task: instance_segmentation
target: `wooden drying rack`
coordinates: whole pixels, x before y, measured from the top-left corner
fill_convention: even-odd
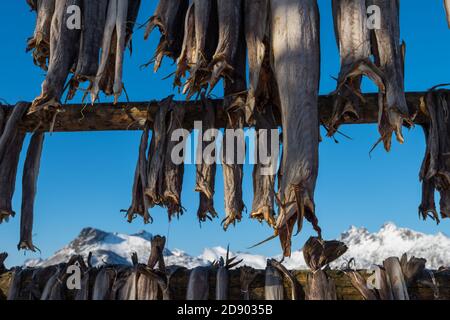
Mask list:
[[[141,130],[145,119],[153,119],[158,107],[158,101],[152,101],[150,102],[139,102],[119,103],[115,105],[111,103],[99,103],[94,105],[86,104],[67,104],[62,106],[62,112],[57,115],[53,132],[74,132],[97,131]],[[364,94],[365,103],[361,110],[360,119],[356,121],[347,122],[347,124],[372,124],[378,122],[378,94]],[[406,94],[408,105],[410,109],[410,114],[416,114],[415,121],[416,124],[423,124],[427,122],[427,117],[422,111],[425,92],[411,92]],[[188,129],[192,128],[195,121],[200,121],[203,115],[199,101],[175,101],[176,104],[187,109],[184,123],[184,127]],[[332,110],[332,97],[328,96],[320,96],[319,101],[319,116],[323,123],[327,123],[331,116]],[[210,101],[216,109],[216,124],[219,129],[225,127],[225,117],[222,105],[222,100],[215,99]],[[21,129],[31,133],[39,124],[39,119],[35,116],[26,116],[21,125]],[[50,123],[46,123],[43,129],[48,132],[50,128]],[[3,106],[8,111],[14,106]],[[281,123],[279,115],[276,115],[278,123]]]

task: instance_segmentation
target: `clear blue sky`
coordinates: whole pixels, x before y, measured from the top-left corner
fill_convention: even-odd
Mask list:
[[[156,223],[144,226],[140,220],[128,225],[119,209],[128,208],[140,132],[103,132],[99,133],[56,133],[46,138],[35,211],[34,242],[42,251],[42,257],[46,258],[79,234],[83,227],[90,226],[109,231],[132,233],[144,229],[155,234],[167,235],[169,229],[166,212],[158,208],[151,211]],[[369,159],[370,146],[378,139],[376,125],[345,127],[341,129],[353,138],[352,142],[340,137],[339,145],[326,138],[320,148],[320,173],[316,193],[317,213],[326,238],[334,238],[351,225],[364,226],[373,232],[389,220],[401,226],[429,233],[449,231],[449,222],[445,221],[438,227],[432,222],[419,222],[417,210],[421,196],[418,174],[425,148],[422,130],[418,127],[405,133],[406,142],[402,147],[395,143],[391,153],[387,154],[379,147]],[[450,82],[450,30],[447,30],[442,0],[402,0],[401,14],[402,36],[407,43],[406,86],[408,91],[425,90],[436,84]],[[0,1],[0,10],[3,24],[0,33],[3,45],[0,54],[1,74],[0,97],[11,103],[23,100],[30,101],[39,94],[44,72],[33,65],[30,55],[25,53],[26,40],[33,32],[35,19],[24,0],[16,1]],[[236,228],[231,227],[227,234],[221,230],[219,219],[200,228],[196,218],[198,195],[194,193],[195,167],[187,166],[185,176],[183,203],[188,212],[178,221],[172,221],[170,228],[169,247],[182,249],[192,254],[198,254],[207,246],[225,246],[230,243],[232,250],[242,250],[271,234],[271,230],[246,217]],[[156,31],[149,41],[143,42],[143,29],[135,31],[133,57],[126,56],[124,80],[131,101],[141,101],[163,98],[172,93],[171,80],[161,80],[174,69],[168,60],[156,76],[150,69],[140,70],[139,66],[150,59],[160,37]],[[339,58],[334,37],[330,0],[319,0],[322,25],[322,69],[321,94],[327,94],[336,88],[331,76],[337,76],[339,69]],[[7,224],[0,225],[0,251],[10,252],[9,265],[22,263],[24,259],[37,258],[39,254],[17,252],[20,218],[17,216]],[[246,166],[244,184],[245,203],[250,208],[252,196],[251,169]],[[278,240],[250,251],[257,254],[272,255],[280,253]],[[157,0],[144,0],[138,20],[143,24],[152,13]],[[217,174],[216,209],[223,214],[223,182],[220,169]],[[294,239],[293,248],[298,250],[313,232],[307,225],[301,235]],[[14,201],[16,211],[20,212],[21,187],[19,178]],[[370,91],[374,88],[366,86],[365,90]]]

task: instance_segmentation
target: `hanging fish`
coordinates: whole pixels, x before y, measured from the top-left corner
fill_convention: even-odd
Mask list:
[[[354,270],[349,270],[345,271],[345,273],[349,278],[352,284],[362,296],[364,299],[369,301],[378,300],[378,298],[376,292],[368,287],[366,278],[361,275],[358,271]]]
[[[278,130],[272,110],[268,105],[262,110],[254,109],[258,111],[254,114],[256,135],[256,163],[253,172],[253,185],[254,195],[251,214],[251,218],[257,219],[261,222],[266,221],[269,226],[276,227],[274,199],[275,195],[275,182],[277,169],[279,149],[278,137]]]
[[[139,149],[138,161],[136,167],[132,191],[132,203],[129,209],[126,211],[129,224],[135,219],[137,215],[141,216],[143,219],[145,224],[153,222],[153,220],[149,213],[150,205],[148,198],[144,195],[144,191],[147,185],[147,167],[148,169],[147,153],[149,134],[149,129],[147,124],[143,131],[140,142]],[[123,209],[122,212],[126,212]]]
[[[8,221],[10,217],[14,217],[15,213],[12,207],[12,199],[14,194],[18,164],[20,155],[25,137],[25,133],[19,131],[18,126],[23,117],[28,110],[29,104],[25,103],[18,103],[14,108],[7,120],[0,138],[0,224],[4,221]]]
[[[189,5],[189,0],[160,0],[154,14],[150,19],[145,32],[144,38],[147,39],[155,27],[158,27],[161,34],[160,42],[156,50],[154,57],[155,64],[154,69],[155,73],[159,69],[164,56],[166,56],[175,60],[179,57],[182,47],[184,33],[186,29],[183,28],[183,24]]]
[[[337,300],[335,283],[327,274],[324,270],[324,268],[344,254],[348,248],[344,243],[337,241],[324,241],[315,237],[311,237],[306,243],[303,249],[303,253],[305,261],[308,266],[312,271],[312,273],[308,275],[308,285],[307,300]]]
[[[92,300],[111,300],[112,288],[117,271],[110,267],[101,268],[96,277],[93,289]]]
[[[99,0],[95,1],[89,0],[83,0],[83,20],[80,39],[80,45],[75,72],[70,84],[70,88],[68,96],[68,100],[71,100],[74,96],[78,88],[80,82],[88,81],[93,82],[97,73],[99,66],[99,57],[101,50],[104,28],[105,30],[106,17],[108,6],[108,0]]]
[[[411,287],[418,279],[423,273],[425,269],[427,261],[426,259],[417,258],[413,256],[409,260],[406,253],[402,255],[400,262],[402,271],[403,273],[407,288]]]
[[[246,104],[246,121],[250,124],[253,120],[253,116],[257,104],[262,105],[259,109],[263,109],[268,102],[273,100],[270,96],[273,90],[270,85],[271,80],[270,73],[271,71],[269,59],[270,53],[270,33],[269,29],[270,25],[269,16],[269,0],[244,0],[245,32],[245,37],[248,54],[249,76],[249,87]]]
[[[71,20],[72,11],[67,9],[71,6],[76,6],[81,7],[83,1],[79,0],[59,0],[55,2],[55,11],[52,20],[50,38],[50,57],[48,71],[45,79],[42,85],[41,95],[34,100],[29,111],[30,114],[43,110],[48,110],[60,107],[60,100],[64,92],[65,84],[71,69],[76,62],[79,51],[80,30],[76,28],[70,29],[67,22]]]
[[[173,217],[179,218],[183,213],[184,210],[181,203],[181,196],[183,183],[185,151],[188,131],[183,129],[183,124],[185,112],[185,109],[181,107],[176,107],[172,104],[171,108],[168,115],[168,126],[166,132],[166,151],[164,167],[163,200],[163,204],[167,209],[170,222]]]
[[[287,257],[291,255],[291,241],[294,225],[297,221],[298,233],[302,229],[303,217],[310,221],[320,237],[321,233],[315,211],[314,194],[318,171],[319,123],[318,112],[318,96],[320,73],[319,9],[315,0],[272,0],[271,5],[271,28],[273,61],[272,65],[277,83],[281,105],[281,113],[283,136],[283,154],[279,176],[279,192],[280,208],[276,226],[275,236],[279,236],[283,253]]]
[[[184,86],[183,92],[187,94],[187,99],[207,87],[207,84],[209,73],[207,68],[212,59],[217,47],[218,23],[218,14],[216,1],[210,0],[194,0],[195,34],[195,50],[193,58],[193,65],[191,69],[189,78]]]
[[[361,92],[361,86],[362,76],[366,75],[376,83],[382,93],[385,89],[381,72],[370,59],[371,54],[370,32],[368,25],[367,9],[365,0],[332,0],[334,23],[337,43],[340,52],[341,64],[341,68],[338,80],[338,87],[334,93],[333,112],[331,119],[328,125],[328,135],[331,136],[335,134],[342,123],[346,120],[350,119],[355,121],[359,118],[361,103],[364,102]]]
[[[22,182],[22,203],[20,235],[20,241],[18,245],[18,250],[29,250],[35,252],[36,248],[33,243],[32,238],[34,209],[35,199],[37,191],[37,185],[40,167],[41,158],[45,134],[42,132],[37,132],[32,135],[24,166]]]
[[[399,259],[396,257],[392,257],[387,259],[383,263],[384,269],[386,270],[387,276],[390,282],[394,300],[409,300],[409,297],[405,279],[402,270]]]
[[[50,42],[51,24],[53,16],[55,9],[55,0],[40,0],[31,8],[37,12],[37,17],[36,24],[34,32],[33,37],[29,38],[27,44],[27,52],[32,52],[33,59],[35,64],[44,70],[47,70],[47,64],[50,54]]]
[[[381,28],[375,28],[372,32],[372,50],[375,57],[375,63],[383,74],[385,89],[385,93],[380,92],[379,97],[379,130],[381,137],[380,141],[382,141],[386,150],[389,151],[391,147],[392,134],[395,132],[397,139],[401,144],[405,141],[402,132],[402,127],[405,122],[411,124],[409,117],[409,111],[405,95],[404,84],[404,80],[405,44],[400,44],[400,26],[399,15],[400,5],[399,0],[392,1],[380,0],[369,0],[367,5],[375,5],[379,7],[382,13],[380,16],[381,22]]]
[[[196,3],[192,2],[189,7],[187,11],[184,23],[184,35],[182,44],[182,48],[179,56],[177,60],[177,67],[175,72],[174,83],[174,87],[182,87],[182,78],[186,77],[186,73],[190,70],[193,65],[195,65],[196,40],[195,21],[195,4]]]
[[[269,259],[267,263],[272,267],[276,269],[288,279],[290,283],[291,289],[291,300],[298,300],[297,288],[299,285],[297,280],[291,272],[280,262],[274,259]]]
[[[419,210],[424,219],[429,215],[439,223],[439,219],[434,201],[434,191],[438,190],[440,194],[440,211],[443,219],[450,217],[450,146],[450,122],[449,117],[450,95],[450,91],[442,89],[438,90],[439,86],[430,89],[426,96],[426,106],[428,114],[430,118],[430,124],[424,126],[426,137],[427,146],[425,156],[420,173],[420,178],[423,184],[422,203]]]
[[[203,132],[199,133],[199,140],[197,154],[198,163],[196,167],[196,184],[195,191],[200,193],[200,200],[197,215],[200,222],[204,222],[208,219],[211,220],[219,216],[214,207],[215,180],[216,170],[216,160],[217,155],[216,150],[216,139],[215,116],[215,110],[207,98],[203,95],[201,100],[203,116],[202,123]]]
[[[164,174],[167,139],[167,118],[173,104],[173,95],[160,102],[159,109],[156,114],[153,124],[153,133],[148,155],[148,170],[147,176],[148,178],[147,187],[144,192],[146,197],[148,197],[151,207],[163,204],[164,196],[163,194],[164,190]]]

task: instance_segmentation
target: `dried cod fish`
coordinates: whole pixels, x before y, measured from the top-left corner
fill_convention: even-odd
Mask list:
[[[383,141],[385,149],[389,151],[391,147],[392,134],[395,132],[397,139],[401,144],[405,141],[402,132],[402,126],[405,122],[410,123],[408,106],[406,100],[404,86],[404,65],[405,45],[400,43],[400,26],[399,15],[400,5],[399,0],[369,0],[367,5],[375,5],[379,7],[382,13],[380,17],[381,21],[381,28],[373,30],[373,53],[375,57],[375,62],[383,74],[385,89],[385,93],[380,92],[379,97],[379,130],[381,137],[380,141]]]
[[[406,252],[402,257],[400,262],[402,271],[406,284],[408,288],[415,283],[418,279],[420,275],[424,272],[427,260],[419,258],[413,257],[412,256],[409,260]]]
[[[114,101],[116,104],[123,90],[123,84],[122,79],[124,52],[126,47],[127,35],[127,24],[129,0],[110,0],[108,5],[107,16],[104,29],[102,43],[102,53],[100,62],[94,82],[91,89],[91,100],[93,104],[96,101],[101,87],[101,83],[108,73],[107,83],[108,81],[110,90],[111,81],[113,84],[112,92],[114,96]],[[106,94],[110,94],[109,90],[104,90]],[[114,76],[111,74],[114,69]],[[114,56],[110,55],[114,52]]]
[[[244,38],[244,28],[240,25],[238,37],[238,47],[233,55],[232,65],[235,67],[229,77],[224,78],[224,96],[223,107],[227,117],[226,129],[223,141],[222,152],[222,162],[224,182],[225,212],[226,216],[222,223],[225,231],[231,225],[235,225],[236,221],[241,221],[242,217],[242,213],[245,207],[242,197],[243,165],[245,158],[245,140],[243,134],[245,119],[245,94],[247,90],[246,79],[246,50]],[[228,58],[222,61],[219,60],[217,66],[228,60]],[[243,22],[241,20],[234,22]],[[230,50],[226,49],[227,53]],[[230,31],[229,29],[225,34]]]
[[[28,113],[34,113],[43,110],[49,110],[60,107],[60,100],[63,94],[66,81],[71,69],[76,62],[79,51],[79,41],[81,32],[77,29],[69,29],[67,21],[69,21],[72,13],[68,8],[75,5],[81,7],[82,3],[81,0],[59,0],[55,2],[55,10],[51,24],[50,43],[50,56],[48,72],[42,86],[41,95],[34,100]]]
[[[166,56],[175,60],[178,58],[181,52],[182,48],[184,34],[188,30],[183,28],[183,24],[189,5],[189,0],[160,0],[153,16],[151,17],[146,29],[144,38],[147,39],[155,27],[158,27],[161,34],[160,42],[156,50],[154,58],[155,63],[154,68],[155,73],[159,69],[164,56]]]
[[[246,120],[249,124],[253,120],[253,116],[258,99],[264,101],[258,101],[258,104],[266,105],[267,101],[271,100],[269,96],[270,89],[267,84],[269,79],[267,74],[270,67],[269,62],[270,48],[269,26],[270,28],[269,13],[269,0],[244,0],[245,31],[245,35],[248,54],[249,73],[250,79],[246,107]]]
[[[218,267],[216,277],[216,300],[228,300],[229,298],[228,291],[229,293],[229,270],[235,267],[240,264],[244,260],[235,261],[237,257],[229,258],[229,247],[228,245],[226,256],[226,258],[221,257],[218,263]]]
[[[427,149],[420,173],[420,177],[423,183],[423,200],[419,210],[425,220],[429,212],[435,220],[439,221],[434,201],[434,190],[438,190],[440,194],[440,211],[443,219],[450,217],[450,133],[450,120],[449,116],[450,94],[450,90],[436,90],[440,86],[430,89],[426,97],[426,105],[428,113],[430,117],[430,125],[425,127],[425,131],[427,140]]]
[[[195,4],[196,3],[192,2],[187,11],[184,23],[184,33],[181,52],[177,60],[177,67],[175,72],[174,83],[174,87],[182,87],[182,78],[186,77],[186,74],[191,68],[195,63],[196,42],[195,21]]]
[[[338,79],[338,87],[335,92],[332,117],[328,126],[328,135],[331,136],[335,134],[340,126],[345,120],[349,119],[358,120],[360,111],[360,105],[362,101],[361,87],[362,76],[365,75],[372,79],[380,89],[384,93],[384,85],[381,72],[370,60],[371,52],[370,35],[370,31],[368,27],[367,9],[365,0],[332,0],[333,14],[336,37],[340,53],[341,63],[341,70]]]
[[[370,289],[367,284],[367,280],[357,271],[353,270],[349,270],[344,272],[349,277],[352,284],[364,298],[364,300],[368,300],[370,301],[374,300],[378,300],[377,296],[374,290]]]
[[[444,4],[446,12],[447,20],[449,28],[450,28],[450,0],[444,0]]]
[[[383,262],[384,270],[385,268],[391,286],[394,300],[409,300],[409,297],[405,279],[403,273],[400,263],[399,259],[396,257],[392,257],[387,259]]]
[[[163,200],[164,206],[166,206],[168,211],[169,221],[171,221],[174,217],[178,218],[182,215],[184,210],[181,203],[181,195],[183,182],[184,168],[184,152],[187,139],[186,133],[183,129],[183,122],[185,113],[185,109],[180,107],[175,107],[172,103],[168,116],[168,124],[166,132],[167,139],[166,146],[166,151],[164,167]],[[182,136],[178,136],[177,131],[183,130]]]
[[[265,286],[264,290],[265,296],[265,300],[273,301],[280,300],[284,300],[284,292],[283,279],[279,271],[268,263],[265,272]]]
[[[283,154],[280,172],[279,189],[280,210],[276,226],[275,236],[279,236],[284,256],[291,256],[291,239],[294,225],[297,221],[299,233],[302,227],[303,217],[311,222],[320,237],[321,233],[315,213],[314,193],[318,172],[319,121],[318,114],[318,95],[320,72],[319,10],[315,0],[273,0],[271,4],[271,29],[273,60],[273,68],[279,91],[279,95],[281,102],[281,113],[283,133]]]
[[[20,240],[18,246],[18,250],[29,250],[35,252],[36,248],[33,243],[32,239],[34,208],[35,199],[37,191],[37,185],[40,167],[41,158],[45,134],[42,132],[35,132],[31,139],[26,158],[23,171],[22,184],[23,191],[22,192],[22,205],[20,229]]]
[[[304,258],[306,263],[312,271],[312,273],[308,275],[308,285],[307,300],[337,300],[335,283],[326,273],[323,269],[327,267],[332,262],[344,254],[348,248],[344,243],[337,241],[324,241],[315,237],[311,237],[306,243],[303,249]]]
[[[55,0],[40,0],[35,3],[36,7],[32,9],[37,11],[37,17],[36,24],[34,32],[33,37],[29,38],[27,44],[26,52],[32,51],[32,54],[35,65],[36,65],[45,70],[47,70],[47,62],[49,58],[50,54],[50,39],[51,23],[55,9]]]
[[[112,268],[108,267],[103,267],[98,273],[95,280],[92,296],[92,300],[111,300],[112,290],[111,290],[114,283],[114,280],[118,272]]]
[[[28,111],[29,104],[25,103],[18,103],[14,108],[12,112],[8,117],[2,133],[0,137],[0,224],[4,221],[8,221],[10,217],[14,217],[15,213],[12,208],[12,200],[15,189],[16,176],[20,155],[25,137],[25,133],[19,132],[18,127],[19,123],[24,115]]]
[[[197,215],[200,222],[204,222],[208,219],[211,220],[219,216],[214,207],[215,180],[216,170],[216,137],[214,133],[215,127],[215,110],[209,101],[209,100],[202,96],[202,111],[204,115],[202,121],[202,127],[204,131],[199,134],[199,142],[197,152],[197,159],[199,159],[196,169],[196,184],[195,191],[200,193],[200,200]]]
[[[211,76],[209,81],[210,91],[215,87],[221,77],[224,78],[233,78],[234,71],[241,72],[236,64],[238,54],[240,56],[239,49],[243,41],[242,36],[243,20],[243,4],[242,0],[217,0],[218,24],[219,35],[218,40],[218,44],[209,67],[211,71]]]
[[[276,269],[288,279],[290,283],[291,289],[291,300],[298,300],[298,296],[297,289],[299,285],[298,281],[297,280],[291,272],[280,262],[274,259],[270,259],[269,258],[268,263],[272,267]]]
[[[193,300],[208,300],[209,294],[209,272],[212,267],[204,267],[200,266],[202,267],[197,267],[192,270],[189,277],[187,292],[186,296],[186,300],[190,301]]]
[[[105,30],[106,17],[108,6],[108,0],[99,0],[95,1],[87,0],[83,0],[82,5],[83,3],[83,20],[80,39],[80,45],[75,72],[70,84],[70,89],[68,95],[68,100],[71,100],[74,96],[78,88],[80,82],[89,81],[92,83],[96,77],[99,66],[99,57],[101,50],[104,28]]]
[[[148,155],[148,172],[147,176],[148,178],[147,187],[144,191],[149,200],[151,207],[163,204],[164,196],[164,169],[167,141],[167,135],[166,133],[168,129],[167,119],[169,112],[173,105],[173,96],[172,96],[162,101],[159,105],[159,109],[155,117],[153,124],[153,133]]]

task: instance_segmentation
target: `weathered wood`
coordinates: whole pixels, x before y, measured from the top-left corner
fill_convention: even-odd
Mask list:
[[[54,128],[54,132],[112,131],[123,130],[143,130],[147,117],[152,121],[158,109],[160,102],[155,100],[148,102],[138,102],[118,103],[116,106],[111,103],[100,103],[93,105],[72,104],[62,105],[62,112],[57,115]],[[365,94],[366,105],[361,110],[359,119],[351,122],[346,122],[346,124],[374,124],[378,122],[378,98],[377,94]],[[200,101],[176,101],[177,106],[186,108],[186,113],[184,121],[184,126],[189,129],[193,127],[194,121],[201,121],[204,115]],[[428,118],[421,110],[422,100],[426,93],[424,92],[411,92],[406,95],[411,115],[412,114],[418,113],[415,119],[415,124],[423,124],[428,123]],[[319,110],[320,118],[322,123],[327,123],[331,117],[332,107],[332,97],[328,96],[321,96],[319,100]],[[210,101],[216,111],[216,128],[224,128],[226,119],[223,108],[223,101],[219,99],[215,99]],[[20,125],[21,129],[30,132],[34,131],[39,124],[39,120],[36,116],[27,115]],[[50,123],[44,123],[40,129],[48,132],[50,128]],[[7,112],[11,112],[13,106],[2,105]],[[276,113],[277,124],[280,124],[280,115]]]
[[[333,279],[336,285],[336,291],[338,300],[363,300],[362,295],[353,286],[348,276],[341,271],[327,271],[328,275]],[[172,298],[178,300],[186,300],[187,286],[191,270],[180,270],[172,276],[170,283],[172,294]],[[409,288],[410,300],[431,300],[435,299],[433,289],[424,285],[420,284],[421,277],[419,277],[419,283]],[[263,271],[258,271],[255,279],[251,284],[249,290],[249,295],[251,300],[264,300],[264,292],[265,276]],[[445,272],[435,272],[435,278],[439,288],[439,299],[445,300],[450,299],[450,271]],[[239,270],[231,270],[229,273],[229,296],[231,300],[238,300],[242,299]],[[8,272],[0,275],[0,300],[5,299],[12,281],[12,272]],[[303,291],[307,290],[307,277],[310,272],[306,271],[292,271],[293,274],[300,284]],[[216,276],[215,272],[210,272],[208,277],[209,289],[209,298],[214,299]],[[284,295],[285,299],[290,300],[291,296],[291,290],[289,281],[285,278],[284,288],[285,290]],[[367,279],[369,274],[361,270],[361,275]]]

